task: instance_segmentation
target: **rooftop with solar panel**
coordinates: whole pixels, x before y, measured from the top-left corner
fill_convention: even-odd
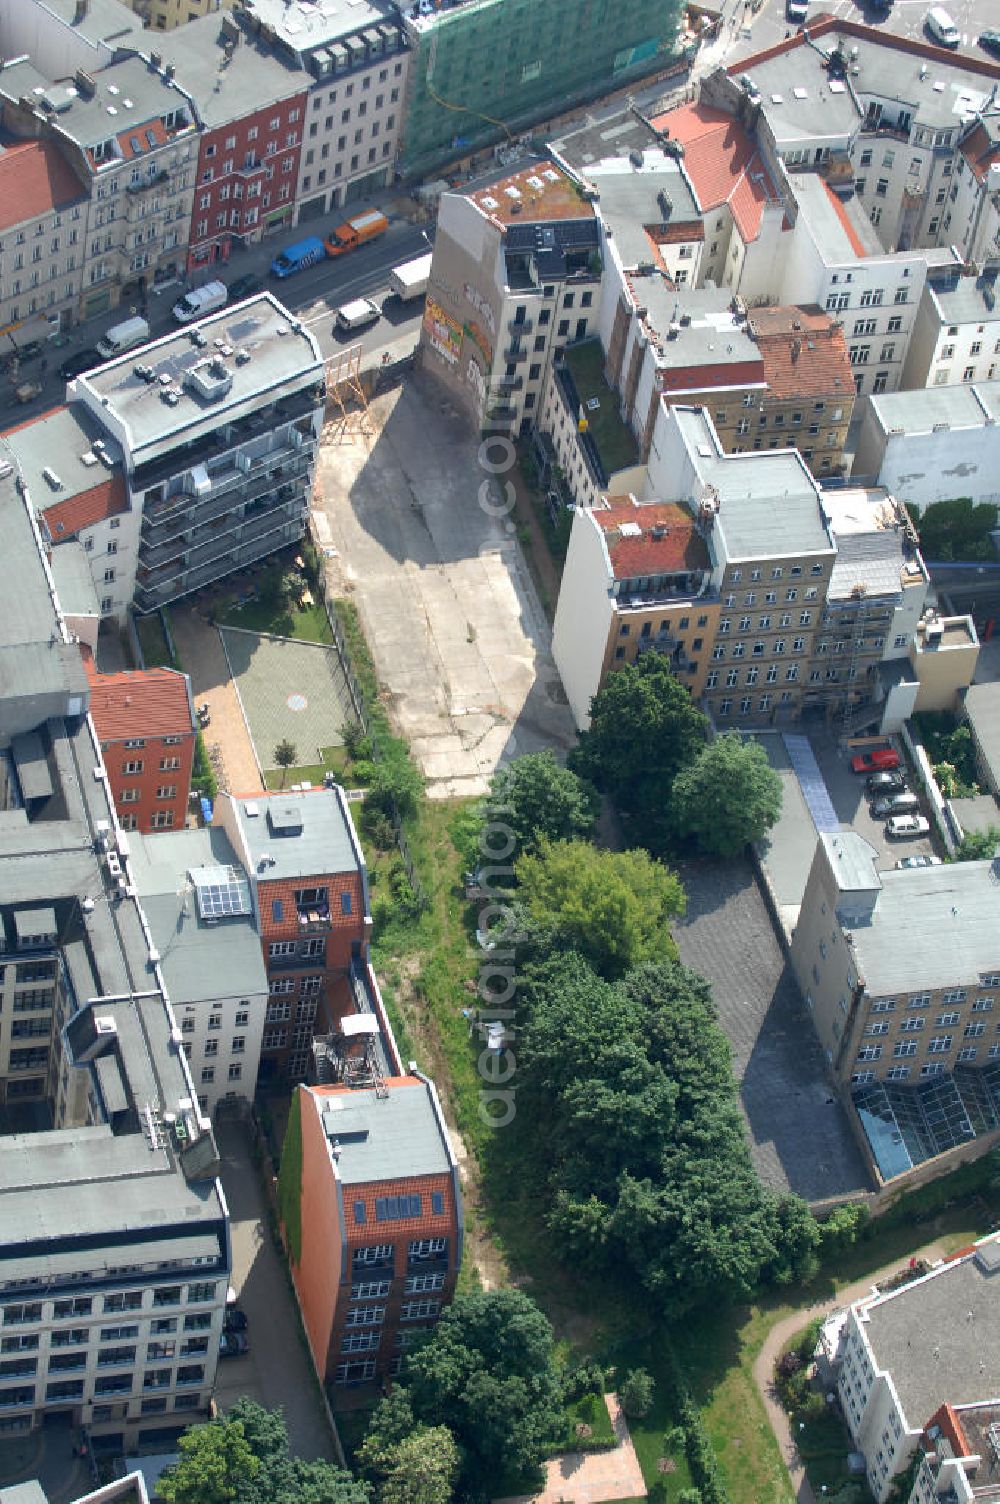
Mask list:
[[[96,414],[125,450],[129,470],[182,443],[189,443],[259,408],[262,397],[272,392],[276,402],[312,388],[323,380],[323,360],[313,335],[267,291],[132,351],[77,378],[70,386],[69,395]],[[264,433],[264,416],[257,417]]]

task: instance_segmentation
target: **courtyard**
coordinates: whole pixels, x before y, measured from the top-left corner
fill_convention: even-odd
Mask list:
[[[500,761],[544,747],[567,750],[575,740],[573,724],[550,649],[550,630],[523,557],[513,518],[497,514],[498,483],[480,462],[478,435],[419,372],[402,387],[378,397],[371,407],[371,434],[347,436],[332,424],[321,447],[312,509],[326,561],[328,595],[345,595],[355,601],[396,728],[407,738],[433,798],[482,794]],[[490,452],[495,465],[502,451],[498,445]]]

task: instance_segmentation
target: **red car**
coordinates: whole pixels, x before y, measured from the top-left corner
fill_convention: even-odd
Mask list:
[[[851,768],[854,773],[864,774],[879,771],[896,769],[900,764],[899,754],[891,748],[874,750],[856,755],[851,760]]]

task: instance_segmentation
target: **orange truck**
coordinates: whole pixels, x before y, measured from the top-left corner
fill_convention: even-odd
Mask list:
[[[362,243],[378,237],[388,229],[388,219],[380,211],[373,209],[360,214],[348,220],[336,227],[325,241],[325,246],[328,256],[334,257],[351,250]]]

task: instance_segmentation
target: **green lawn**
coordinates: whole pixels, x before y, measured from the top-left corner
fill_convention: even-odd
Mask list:
[[[171,654],[158,613],[135,617],[135,624],[145,666],[149,668],[160,667],[176,668],[177,665]]]
[[[234,603],[222,606],[215,612],[215,620],[221,625],[319,643],[332,643],[332,635],[324,605],[317,602],[304,606],[276,607],[260,599],[239,606]]]
[[[620,399],[604,378],[604,356],[600,341],[595,339],[567,347],[565,357],[587,420],[589,434],[595,443],[603,465],[609,476],[618,470],[636,464],[639,458],[639,450],[634,434],[620,416]],[[588,406],[588,401],[596,401],[599,406],[592,408]]]
[[[613,1447],[615,1440],[614,1432],[604,1395],[588,1394],[566,1405],[569,1445],[573,1446],[575,1439],[575,1428],[579,1423],[589,1426],[592,1434],[590,1440],[604,1442]]]
[[[285,770],[278,768],[265,770],[265,781],[268,789],[279,789],[296,783],[307,782],[315,786],[323,783],[324,774],[329,771],[335,772],[339,783],[350,785],[350,773],[349,760],[344,747],[320,748],[323,761],[319,764],[295,766]]]

